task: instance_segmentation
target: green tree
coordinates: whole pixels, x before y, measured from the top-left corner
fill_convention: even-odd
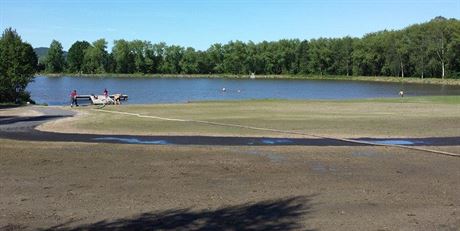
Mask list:
[[[148,49],[147,54],[148,60],[151,60],[151,65],[147,68],[149,69],[151,73],[164,73],[162,68],[163,68],[165,56],[165,51],[167,46],[166,43],[162,42],[161,43],[153,44],[151,48],[152,49]]]
[[[194,74],[199,73],[198,64],[199,59],[198,54],[195,50],[194,48],[188,47],[184,52],[181,60],[180,61],[180,66],[182,73],[189,74]]]
[[[134,68],[135,72],[140,73],[146,73],[146,71],[145,52],[148,46],[148,42],[139,40],[135,40],[130,42],[130,48],[132,53],[134,57]]]
[[[50,46],[46,59],[45,64],[46,68],[45,70],[50,73],[61,73],[64,69],[65,65],[65,61],[63,49],[61,43],[55,40],[54,39],[50,45]]]
[[[309,52],[310,58],[310,72],[322,75],[327,74],[330,67],[331,67],[332,57],[333,52],[332,51],[330,45],[331,44],[329,40],[324,38],[321,38],[316,40],[312,40],[310,43],[310,54]]]
[[[145,57],[145,73],[154,73],[156,72],[155,61],[155,54],[153,44],[152,46],[151,42],[145,41],[144,47]]]
[[[184,48],[180,46],[173,45],[171,46],[167,46],[164,50],[164,58],[162,64],[160,68],[162,73],[173,74],[177,74],[181,73],[180,59],[181,60],[184,52]]]
[[[197,57],[197,73],[204,74],[211,74],[213,71],[213,67],[211,63],[211,59],[208,53],[204,51],[197,51],[196,55]]]
[[[74,73],[78,72],[82,72],[84,57],[86,49],[92,45],[86,41],[76,41],[70,48],[67,55],[67,61],[68,69],[69,71]]]
[[[309,44],[308,40],[303,40],[299,45],[297,49],[297,59],[299,71],[300,74],[309,74],[309,70],[308,66],[309,64]]]
[[[251,41],[249,41],[247,45],[247,54],[246,63],[245,65],[247,70],[251,73],[257,73],[259,74],[264,72],[264,66],[265,64],[261,55],[264,52],[261,50],[261,46],[258,45]]]
[[[386,31],[378,37],[382,43],[381,45],[384,47],[384,63],[379,74],[387,76],[398,76],[402,72],[403,74],[400,56],[398,51],[401,46],[399,37],[401,36],[394,31],[388,32]]]
[[[427,62],[429,58],[428,47],[428,37],[427,32],[422,29],[420,25],[416,25],[411,28],[410,38],[413,42],[409,49],[410,49],[409,63],[414,66],[413,76],[419,76],[422,78],[424,78],[426,74],[426,70]]]
[[[223,63],[224,57],[224,52],[223,47],[220,43],[217,43],[212,45],[207,49],[206,53],[209,58],[209,60],[212,74],[213,73],[223,73],[224,71]]]
[[[92,46],[88,47],[85,51],[84,62],[83,69],[85,73],[90,73],[94,74],[107,72],[106,71],[106,70],[108,62],[108,54],[106,50],[107,46],[107,42],[103,39],[96,40],[98,41],[93,42]]]
[[[448,32],[445,23],[446,19],[442,17],[438,17],[433,20],[431,26],[432,32],[431,36],[432,34],[431,48],[438,60],[441,66],[441,76],[443,80],[445,77],[446,69],[445,71],[446,63],[446,51],[448,40],[447,42],[448,36]]]
[[[353,72],[357,74],[357,75],[374,76],[382,75],[382,71],[385,63],[385,54],[386,48],[384,44],[385,43],[382,35],[387,32],[378,32],[365,35],[363,38],[356,42],[353,53]]]
[[[116,40],[114,41],[114,45],[112,49],[112,53],[115,63],[115,72],[120,73],[133,73],[135,69],[134,59],[134,55],[131,51],[130,44],[128,41],[122,39],[120,40]]]
[[[29,95],[25,90],[29,82],[33,79],[37,64],[38,59],[31,45],[22,41],[21,37],[17,33],[16,31],[11,28],[7,28],[3,33],[0,42],[0,102],[14,102],[17,100],[29,100]]]
[[[247,69],[246,60],[248,57],[247,51],[248,52],[246,44],[240,41],[234,41],[236,42],[231,41],[223,47],[224,51],[224,57],[223,62],[224,72],[226,73],[239,74],[248,73],[252,71]]]
[[[447,57],[449,61],[448,64],[448,68],[450,71],[452,76],[456,77],[460,77],[460,27],[457,27],[453,32],[452,39],[447,48]]]
[[[275,54],[276,52],[274,44],[276,43],[272,42],[263,41],[257,45],[258,48],[257,61],[260,62],[260,67],[257,69],[261,69],[260,70],[259,74],[275,74],[280,68],[278,67],[278,63],[275,58]]]
[[[405,73],[410,73],[410,69],[409,58],[410,54],[409,53],[410,46],[412,45],[410,39],[407,34],[408,33],[397,33],[401,35],[399,35],[396,41],[396,51],[399,63],[401,77],[405,78]]]
[[[108,73],[116,73],[116,63],[114,58],[113,53],[109,53],[107,56],[107,62],[105,66],[105,71]]]
[[[339,75],[344,75],[348,76],[352,74],[352,61],[353,47],[354,39],[350,37],[346,37],[339,39],[332,39],[331,42],[332,55],[331,72],[330,74]]]
[[[296,52],[300,42],[298,39],[291,39],[289,40],[285,39],[281,39],[283,40],[279,40],[276,44],[277,52],[279,58],[281,69],[281,73],[286,74],[296,74],[298,71],[298,66],[296,60]]]

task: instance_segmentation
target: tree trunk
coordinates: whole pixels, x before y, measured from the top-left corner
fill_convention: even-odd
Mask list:
[[[442,57],[441,61],[442,67],[442,79],[444,79],[445,75],[445,70],[444,55],[444,39],[442,39],[441,42],[442,46],[441,44],[442,49],[441,51]]]
[[[445,65],[444,61],[441,62],[442,66],[442,79],[444,79],[445,75]]]
[[[422,68],[421,72],[422,70],[421,75],[422,80],[424,77],[424,56],[422,56]]]
[[[441,46],[441,47],[436,50],[436,53],[438,57],[440,62],[441,62],[442,70],[442,79],[444,79],[445,75],[445,59],[444,42],[444,36],[445,35],[441,34],[441,40],[440,38]]]
[[[402,62],[400,63],[401,69],[401,75],[403,79],[404,77],[404,67]]]

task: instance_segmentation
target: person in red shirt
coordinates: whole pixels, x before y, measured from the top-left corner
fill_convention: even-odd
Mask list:
[[[79,106],[77,100],[77,91],[75,90],[73,90],[70,95],[71,103],[71,107],[73,107],[74,103],[77,107]]]

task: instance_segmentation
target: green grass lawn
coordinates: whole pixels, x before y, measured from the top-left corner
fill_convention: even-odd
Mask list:
[[[207,121],[219,123],[234,124],[291,131],[297,131],[309,134],[342,137],[429,137],[460,136],[460,96],[443,96],[441,97],[412,97],[385,99],[375,99],[332,101],[298,101],[276,100],[222,101],[195,102],[183,104],[130,105],[114,106],[107,106],[103,110],[125,112],[176,119]],[[76,120],[65,124],[76,130],[83,130],[87,132],[123,134],[210,135],[243,136],[261,135],[266,136],[287,136],[283,134],[278,134],[271,132],[213,125],[191,122],[169,121],[150,118],[142,118],[126,115],[112,114],[86,108],[80,110],[89,113]]]
[[[348,100],[346,101],[351,102],[378,102],[397,103],[424,103],[431,104],[429,103],[444,104],[455,104],[459,105],[460,103],[460,96],[417,96],[419,97],[415,97],[393,98],[386,98],[370,99]]]

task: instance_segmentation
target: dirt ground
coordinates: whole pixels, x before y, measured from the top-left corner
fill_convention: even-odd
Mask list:
[[[220,229],[233,230],[248,229],[261,230],[458,230],[460,226],[460,158],[435,155],[421,152],[381,147],[237,147],[215,146],[171,146],[112,144],[97,144],[62,142],[30,142],[7,140],[0,140],[1,149],[0,162],[0,230],[23,230],[45,229],[50,230],[149,230],[153,229],[172,230]]]
[[[215,145],[154,145],[35,141],[23,141],[0,138],[0,230],[225,230],[460,230],[460,158],[392,147],[362,146],[237,146]],[[50,107],[31,112],[29,107],[0,111],[0,132],[17,131],[26,133],[44,121],[35,117],[44,114],[55,119],[63,111]],[[459,153],[459,145],[428,148]],[[72,117],[61,117],[70,121]],[[25,115],[28,119],[20,120]]]

